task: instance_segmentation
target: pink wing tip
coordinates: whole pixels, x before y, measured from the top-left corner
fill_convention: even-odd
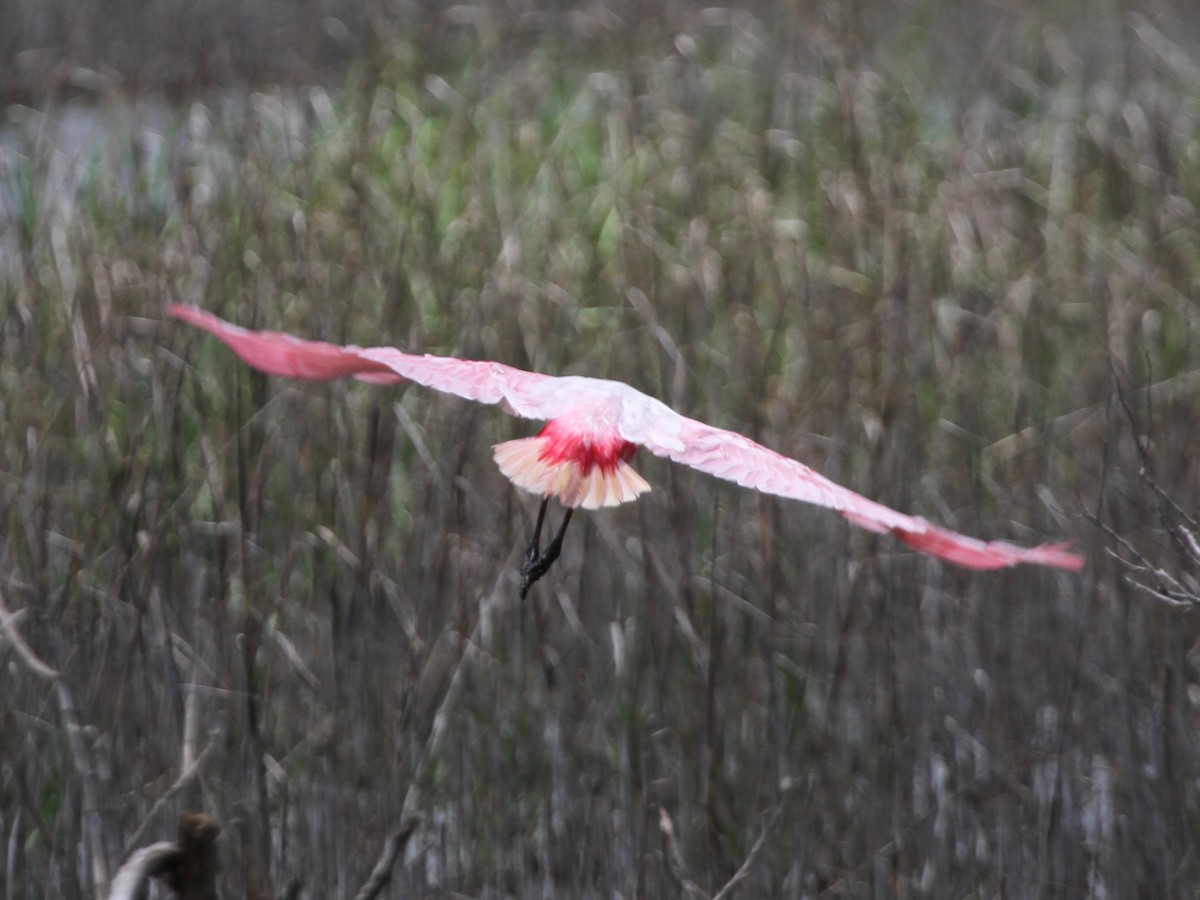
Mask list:
[[[393,383],[405,380],[386,364],[364,357],[356,347],[344,347],[317,341],[307,341],[284,333],[251,331],[223,320],[197,307],[170,303],[166,309],[168,314],[209,332],[229,346],[238,357],[248,364],[269,374],[311,380],[328,380],[351,376],[375,383]]]
[[[1077,571],[1081,570],[1086,561],[1084,556],[1070,552],[1066,543],[1049,544],[1026,548],[1000,541],[985,542],[928,524],[924,531],[908,531],[893,528],[893,535],[911,547],[965,567],[983,570],[1003,568],[1025,563]]]
[[[1071,571],[1080,571],[1084,567],[1086,559],[1083,555],[1070,552],[1068,543],[1042,545],[1022,551],[1022,557],[1019,561],[1060,568]]]

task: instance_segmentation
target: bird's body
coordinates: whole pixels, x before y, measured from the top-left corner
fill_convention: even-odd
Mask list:
[[[502,473],[518,486],[545,498],[555,497],[568,508],[597,508],[631,501],[651,487],[629,464],[638,447],[723,479],[770,494],[820,505],[837,511],[857,525],[878,533],[889,533],[918,550],[970,568],[991,570],[1025,562],[1078,571],[1084,559],[1057,544],[1026,548],[1003,542],[978,540],[891,509],[832,482],[804,464],[769,449],[740,434],[687,418],[623,382],[577,376],[558,377],[528,372],[498,363],[409,354],[391,347],[363,348],[302,340],[286,334],[248,331],[196,308],[172,305],[167,312],[217,336],[247,363],[270,374],[316,380],[352,377],[377,384],[409,380],[475,401],[497,404],[514,415],[547,422],[538,435],[497,444],[493,453]],[[537,533],[530,550],[537,551]]]

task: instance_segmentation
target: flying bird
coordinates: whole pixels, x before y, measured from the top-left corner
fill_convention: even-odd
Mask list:
[[[593,509],[630,502],[651,488],[630,463],[638,447],[706,473],[765,493],[834,509],[856,525],[877,533],[888,533],[917,550],[971,569],[989,570],[1027,563],[1078,571],[1085,560],[1059,543],[1027,548],[1000,541],[981,541],[886,507],[833,482],[797,460],[782,455],[742,435],[680,415],[661,402],[622,382],[578,376],[559,377],[529,372],[495,362],[410,354],[391,347],[362,348],[301,339],[284,333],[247,330],[193,306],[171,304],[168,313],[216,336],[246,363],[268,374],[310,380],[352,377],[377,385],[411,381],[474,401],[498,405],[512,415],[547,422],[538,435],[495,444],[492,455],[503,474],[516,485],[543,498],[521,569],[522,598],[558,557],[574,508]],[[566,508],[561,525],[548,546],[541,550],[540,539],[549,499],[556,498]]]

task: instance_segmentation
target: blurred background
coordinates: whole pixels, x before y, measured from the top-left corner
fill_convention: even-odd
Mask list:
[[[391,833],[417,822],[379,897],[1133,897],[1190,895],[1200,881],[1196,655],[1200,225],[1200,14],[1186,3],[826,2],[705,7],[690,3],[2,2],[0,59],[0,894],[100,898],[131,849],[172,837],[181,812],[205,812],[219,821],[222,897],[347,897],[365,884]],[[519,603],[517,569],[538,506],[494,469],[489,446],[537,427],[423,388],[289,382],[251,372],[215,341],[162,316],[166,302],[194,303],[244,326],[624,380],[689,415],[742,432],[875,499],[986,539],[1069,541],[1090,560],[1081,576],[1031,567],[985,574],[948,567],[814,508],[753,494],[645,456],[634,462],[655,488],[636,504],[576,517],[561,562]]]

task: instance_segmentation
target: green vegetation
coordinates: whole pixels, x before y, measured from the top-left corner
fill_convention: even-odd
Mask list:
[[[1185,507],[1196,499],[1200,152],[1200,74],[1161,28],[1137,17],[1110,29],[1122,61],[1100,65],[1072,35],[1012,22],[969,64],[931,50],[933,22],[878,37],[851,27],[712,11],[590,40],[565,26],[511,33],[495,22],[394,36],[351,65],[344,85],[202,92],[169,109],[118,96],[86,111],[104,126],[80,154],[64,153],[57,125],[77,107],[7,108],[0,133],[0,595],[32,651],[61,677],[37,676],[8,633],[0,633],[0,871],[14,898],[93,895],[98,870],[112,874],[132,840],[169,837],[180,810],[204,810],[221,822],[226,896],[271,893],[297,877],[309,896],[343,896],[364,880],[404,811],[424,819],[394,877],[393,896],[682,896],[688,882],[710,897],[752,856],[735,896],[1172,896],[1199,882],[1194,620],[1131,589],[1083,513],[1095,513],[1160,565],[1175,566],[1152,509],[1140,502],[1135,439],[1147,442],[1155,479]],[[282,382],[251,372],[215,341],[161,317],[166,301],[192,302],[247,326],[621,379],[698,418],[741,430],[873,498],[979,536],[1029,542],[1070,538],[1093,562],[1083,576],[1028,569],[986,575],[948,568],[815,509],[764,498],[645,457],[636,462],[656,490],[635,505],[581,517],[555,570],[518,605],[516,567],[536,506],[494,470],[489,446],[529,432],[529,423],[422,389]],[[65,689],[85,730],[75,747],[60,704]],[[155,803],[196,758],[196,771],[139,831]],[[1115,402],[1118,385],[1142,419],[1135,433]]]

